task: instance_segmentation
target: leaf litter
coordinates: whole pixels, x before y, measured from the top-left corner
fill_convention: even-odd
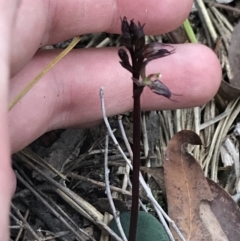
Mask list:
[[[168,213],[173,218],[183,234],[186,240],[203,240],[203,238],[209,239],[210,234],[209,234],[207,229],[204,225],[199,214],[199,210],[201,201],[206,200],[211,201],[213,197],[212,193],[199,163],[195,160],[193,156],[186,152],[186,144],[200,145],[201,141],[197,134],[191,131],[184,130],[177,133],[170,141],[168,145],[164,162],[164,173],[165,183],[168,205]],[[173,231],[173,234],[177,239],[177,235]]]

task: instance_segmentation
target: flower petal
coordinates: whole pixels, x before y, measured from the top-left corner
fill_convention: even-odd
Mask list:
[[[149,88],[155,93],[159,95],[165,96],[166,98],[170,99],[172,94],[168,87],[162,83],[159,79],[157,79],[153,81],[152,81],[150,86],[149,84]]]
[[[143,48],[142,54],[144,58],[150,58],[154,57],[157,58],[164,57],[173,53],[174,53],[175,49],[170,45],[165,44],[156,42],[152,42],[152,43],[145,45],[144,50]],[[172,49],[170,50],[166,49],[166,47],[170,47]]]

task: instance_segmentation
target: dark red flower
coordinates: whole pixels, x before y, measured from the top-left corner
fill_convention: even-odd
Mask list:
[[[174,53],[175,49],[171,45],[155,42],[149,44],[145,44],[145,39],[144,28],[145,24],[141,25],[139,22],[136,25],[132,19],[129,24],[126,17],[121,20],[122,24],[121,27],[123,44],[128,50],[132,60],[132,65],[130,64],[129,57],[127,51],[123,49],[119,49],[118,54],[121,60],[120,63],[122,66],[134,75],[138,75],[140,79],[133,77],[134,83],[140,88],[147,86],[155,93],[162,95],[170,99],[171,97],[171,92],[159,79],[151,80],[153,75],[160,75],[158,74],[154,74],[146,77],[145,70],[147,64],[152,60],[168,56]]]

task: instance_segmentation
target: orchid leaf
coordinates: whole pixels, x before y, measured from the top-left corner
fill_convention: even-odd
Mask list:
[[[136,240],[139,241],[170,241],[170,240],[165,230],[162,225],[155,217],[148,213],[141,211],[139,211],[138,216],[138,223],[136,236]],[[120,214],[120,219],[124,232],[126,235],[126,237],[128,237],[130,222],[130,212],[124,212]],[[110,226],[113,230],[115,232],[120,236],[115,220],[113,220],[110,225]],[[113,237],[110,241],[116,241]]]

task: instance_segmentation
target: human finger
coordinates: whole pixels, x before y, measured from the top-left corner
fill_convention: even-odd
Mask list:
[[[0,71],[1,75],[0,88],[0,204],[1,208],[0,223],[0,240],[5,241],[9,241],[9,213],[11,201],[12,194],[15,187],[15,178],[11,167],[10,150],[10,142],[8,130],[7,110],[8,96],[8,85],[10,69],[9,66],[9,57],[11,38],[11,31],[12,31],[15,13],[18,1],[10,1],[0,0],[0,39],[1,37],[0,46]]]
[[[107,112],[109,116],[122,113],[131,110],[133,101],[132,96],[132,82],[130,73],[120,66],[116,48],[109,49],[97,49],[75,50],[67,56],[48,74],[14,107],[9,114],[10,131],[13,151],[21,149],[43,133],[51,129],[75,126],[86,127],[102,119],[99,96],[99,90],[102,85],[105,89],[105,100]],[[212,51],[206,47],[201,45],[185,44],[183,45],[175,45],[176,53],[164,58],[153,61],[147,67],[147,74],[160,72],[162,75],[162,82],[174,93],[180,95],[173,98],[179,102],[174,102],[158,95],[154,94],[146,87],[142,95],[142,106],[143,110],[167,109],[186,108],[201,105],[211,99],[216,92],[220,84],[221,76],[221,71],[218,59]],[[11,88],[10,98],[13,98],[22,87],[35,76],[37,72],[41,69],[53,58],[57,55],[58,51],[47,52],[43,51],[36,55],[33,59],[11,82]],[[18,133],[17,138],[14,133]]]
[[[181,1],[177,0],[166,0],[162,1],[156,0],[124,0],[120,1],[116,0],[107,1],[103,0],[93,0],[89,1],[81,0],[77,1],[71,0],[65,1],[53,0],[49,1],[35,0],[22,0],[20,5],[15,23],[14,32],[14,36],[13,40],[11,61],[12,71],[12,75],[18,72],[32,57],[39,48],[43,46],[59,42],[80,35],[88,33],[105,32],[120,33],[120,17],[126,16],[130,19],[134,18],[135,20],[146,24],[145,30],[147,34],[160,34],[174,29],[182,23],[189,13],[192,4],[192,0],[185,0]]]

